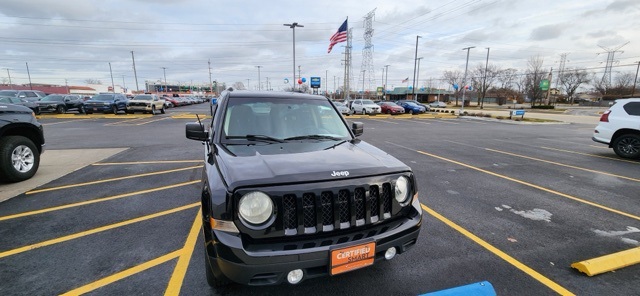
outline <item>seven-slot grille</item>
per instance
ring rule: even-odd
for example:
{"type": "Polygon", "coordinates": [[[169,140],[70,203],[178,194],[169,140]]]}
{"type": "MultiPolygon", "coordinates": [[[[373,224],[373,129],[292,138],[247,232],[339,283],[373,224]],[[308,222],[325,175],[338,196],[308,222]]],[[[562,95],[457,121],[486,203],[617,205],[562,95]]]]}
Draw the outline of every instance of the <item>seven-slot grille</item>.
{"type": "Polygon", "coordinates": [[[282,198],[282,209],[281,213],[285,235],[291,235],[331,231],[335,229],[341,229],[373,223],[390,217],[392,201],[391,183],[383,183],[379,185],[374,185],[363,187],[357,187],[353,190],[343,189],[331,191],[323,191],[318,194],[310,192],[302,193],[301,197],[294,194],[285,194],[282,198]]]}

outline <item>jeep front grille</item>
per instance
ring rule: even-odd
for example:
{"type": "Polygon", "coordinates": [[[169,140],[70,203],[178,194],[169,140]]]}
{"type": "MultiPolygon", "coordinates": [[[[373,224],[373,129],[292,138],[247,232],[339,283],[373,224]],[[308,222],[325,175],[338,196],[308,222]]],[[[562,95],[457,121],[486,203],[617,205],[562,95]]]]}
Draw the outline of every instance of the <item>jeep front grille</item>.
{"type": "Polygon", "coordinates": [[[357,187],[353,190],[345,189],[330,191],[323,191],[318,193],[308,192],[302,193],[298,196],[294,194],[286,194],[282,196],[282,208],[279,212],[286,235],[291,235],[323,232],[327,232],[336,229],[345,229],[373,223],[390,217],[392,208],[391,183],[383,183],[379,185],[357,187]]]}

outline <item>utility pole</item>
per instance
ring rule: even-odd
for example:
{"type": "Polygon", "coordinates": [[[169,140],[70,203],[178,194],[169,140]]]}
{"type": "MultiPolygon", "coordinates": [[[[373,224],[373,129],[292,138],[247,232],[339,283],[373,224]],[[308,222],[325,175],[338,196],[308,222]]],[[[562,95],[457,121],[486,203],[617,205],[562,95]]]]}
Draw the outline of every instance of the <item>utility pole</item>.
{"type": "Polygon", "coordinates": [[[302,25],[300,25],[296,22],[295,22],[291,24],[284,24],[282,25],[287,26],[292,29],[293,33],[293,82],[292,80],[293,85],[292,90],[296,91],[295,90],[295,83],[296,85],[295,76],[295,28],[298,27],[305,27],[302,25]]]}
{"type": "Polygon", "coordinates": [[[115,93],[115,88],[113,76],[112,67],[110,61],[109,63],[110,73],[112,84],[112,92],[115,93]]]}
{"type": "Polygon", "coordinates": [[[301,67],[302,66],[298,65],[298,76],[300,80],[302,78],[301,73],[301,67]]]}
{"type": "MultiPolygon", "coordinates": [[[[419,57],[418,59],[417,57],[417,73],[416,80],[418,84],[418,88],[419,86],[419,79],[420,63],[422,58],[423,60],[423,57],[419,57]]],[[[415,99],[417,103],[417,95],[415,99]]],[[[415,92],[415,85],[414,87],[414,94],[415,92]]]]}
{"type": "Polygon", "coordinates": [[[126,95],[127,89],[126,91],[125,77],[126,76],[122,75],[123,89],[123,91],[126,95]]]}
{"type": "Polygon", "coordinates": [[[250,79],[247,79],[247,90],[250,90],[250,85],[249,82],[250,84],[250,79]]]}
{"type": "MultiPolygon", "coordinates": [[[[605,72],[603,76],[603,80],[605,83],[606,88],[608,89],[611,83],[611,73],[613,64],[615,61],[615,53],[620,52],[618,53],[623,53],[623,51],[618,50],[620,49],[629,43],[629,42],[624,43],[624,44],[617,47],[613,49],[606,48],[602,46],[598,45],[600,47],[605,50],[608,56],[605,68],[605,72]]],[[[598,53],[598,55],[600,54],[602,53],[598,53]]]]}
{"type": "Polygon", "coordinates": [[[490,48],[486,48],[487,50],[487,55],[484,74],[483,80],[482,93],[482,97],[480,109],[483,109],[483,106],[486,93],[486,83],[488,67],[489,56],[490,48]]]}
{"type": "Polygon", "coordinates": [[[10,88],[13,89],[13,86],[11,80],[10,72],[9,68],[6,68],[8,76],[10,88]]]}
{"type": "Polygon", "coordinates": [[[328,70],[325,70],[325,96],[328,96],[328,70]]]}
{"type": "Polygon", "coordinates": [[[388,80],[388,67],[391,65],[386,65],[384,66],[385,68],[385,77],[384,88],[383,92],[384,90],[384,96],[386,101],[387,86],[388,80]]]}
{"type": "Polygon", "coordinates": [[[636,88],[636,84],[638,79],[638,72],[640,69],[640,61],[635,62],[638,63],[636,74],[635,76],[633,88],[631,94],[632,98],[634,96],[636,88]]]}
{"type": "Polygon", "coordinates": [[[30,75],[29,67],[28,66],[28,62],[25,62],[28,75],[29,83],[31,91],[32,89],[33,91],[32,83],[30,75]]]}
{"type": "Polygon", "coordinates": [[[363,83],[362,94],[361,98],[364,99],[365,89],[365,80],[366,70],[362,70],[361,72],[363,73],[363,83]]]}
{"type": "Polygon", "coordinates": [[[415,95],[416,69],[418,59],[417,57],[418,45],[418,41],[421,36],[417,35],[416,38],[415,54],[414,59],[414,71],[412,89],[412,99],[416,100],[415,95]]]}
{"type": "Polygon", "coordinates": [[[468,47],[461,50],[467,50],[467,56],[465,68],[465,71],[462,83],[463,92],[462,101],[460,112],[461,115],[464,110],[464,108],[466,89],[466,81],[468,69],[468,64],[470,49],[474,48],[476,47],[468,47]]]}
{"type": "Polygon", "coordinates": [[[165,82],[164,91],[166,94],[168,91],[168,89],[166,77],[166,67],[160,67],[163,69],[164,81],[165,82]]]}
{"type": "Polygon", "coordinates": [[[260,69],[263,66],[255,66],[258,70],[258,90],[261,90],[261,84],[260,69]]]}
{"type": "Polygon", "coordinates": [[[213,86],[211,70],[211,63],[209,58],[208,63],[209,78],[210,82],[210,92],[213,96],[213,86]]]}
{"type": "Polygon", "coordinates": [[[136,86],[136,91],[139,92],[139,88],[137,76],[136,68],[135,64],[134,51],[131,51],[133,64],[134,75],[136,86]]]}
{"type": "MultiPolygon", "coordinates": [[[[545,104],[548,105],[550,104],[550,89],[551,91],[550,83],[549,84],[549,88],[548,86],[545,102],[545,104]]],[[[548,79],[549,83],[552,79],[552,73],[553,69],[552,67],[548,75],[548,79]]]]}

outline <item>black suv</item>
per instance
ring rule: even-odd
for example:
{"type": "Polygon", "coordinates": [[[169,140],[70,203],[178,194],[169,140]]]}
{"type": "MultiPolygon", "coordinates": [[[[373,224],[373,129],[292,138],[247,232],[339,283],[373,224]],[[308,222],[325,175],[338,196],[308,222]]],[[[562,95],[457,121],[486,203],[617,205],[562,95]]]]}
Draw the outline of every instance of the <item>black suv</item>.
{"type": "Polygon", "coordinates": [[[37,101],[41,112],[55,112],[59,114],[63,114],[69,111],[77,111],[81,114],[85,113],[84,101],[80,97],[76,95],[60,94],[51,94],[37,101]]]}
{"type": "Polygon", "coordinates": [[[206,129],[202,122],[186,124],[186,138],[205,142],[205,157],[201,198],[207,282],[213,287],[232,282],[251,285],[271,285],[286,282],[294,284],[307,279],[328,275],[334,275],[371,265],[381,260],[389,260],[416,244],[422,220],[417,187],[411,168],[383,151],[357,138],[363,133],[363,124],[355,121],[350,128],[337,109],[326,97],[296,93],[272,92],[228,91],[222,93],[216,104],[210,104],[212,120],[206,129]]]}
{"type": "Polygon", "coordinates": [[[30,178],[35,174],[38,169],[40,161],[40,154],[44,152],[45,141],[43,134],[43,127],[36,119],[31,109],[23,106],[8,104],[0,104],[0,182],[16,182],[25,180],[30,178]]]}

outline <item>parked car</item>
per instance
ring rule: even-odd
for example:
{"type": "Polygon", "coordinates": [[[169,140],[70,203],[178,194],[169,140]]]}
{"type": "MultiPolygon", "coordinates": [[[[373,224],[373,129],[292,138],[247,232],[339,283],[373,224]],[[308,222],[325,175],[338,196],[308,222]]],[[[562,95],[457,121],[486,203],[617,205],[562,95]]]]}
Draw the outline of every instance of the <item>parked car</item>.
{"type": "Polygon", "coordinates": [[[366,99],[355,99],[351,104],[351,112],[354,114],[358,113],[363,114],[379,114],[381,109],[380,106],[376,105],[372,100],[366,99]]]}
{"type": "Polygon", "coordinates": [[[446,103],[445,103],[441,101],[436,101],[429,103],[430,108],[431,107],[438,108],[445,108],[447,107],[446,103]]]}
{"type": "Polygon", "coordinates": [[[426,105],[415,100],[399,100],[395,102],[398,104],[400,104],[402,102],[409,102],[422,107],[426,110],[424,111],[427,112],[432,111],[429,109],[431,109],[429,105],[426,105]]]}
{"type": "Polygon", "coordinates": [[[613,106],[603,113],[598,124],[595,129],[592,140],[600,143],[607,144],[619,157],[635,159],[640,158],[640,98],[631,98],[629,99],[622,99],[616,100],[613,106]]]}
{"type": "Polygon", "coordinates": [[[120,111],[127,111],[127,102],[128,100],[124,94],[116,93],[101,93],[88,100],[84,101],[86,113],[90,114],[96,112],[111,113],[116,114],[120,111]]]}
{"type": "Polygon", "coordinates": [[[397,104],[405,109],[405,113],[416,114],[424,113],[426,112],[426,108],[422,106],[417,105],[415,102],[411,101],[398,101],[397,104]]]}
{"type": "Polygon", "coordinates": [[[16,97],[24,99],[28,101],[37,101],[46,96],[45,92],[34,90],[3,90],[1,91],[0,92],[0,96],[9,96],[16,97]]]}
{"type": "MultiPolygon", "coordinates": [[[[170,103],[170,107],[177,107],[181,105],[181,101],[180,103],[175,97],[163,96],[162,98],[170,103]]],[[[164,105],[167,106],[167,104],[164,105]]]]}
{"type": "Polygon", "coordinates": [[[336,107],[340,113],[347,116],[351,113],[349,108],[343,103],[341,102],[335,101],[333,102],[336,107]]]}
{"type": "MultiPolygon", "coordinates": [[[[380,263],[383,259],[390,260],[416,245],[422,223],[422,211],[418,196],[417,182],[411,168],[389,154],[358,138],[364,132],[363,123],[355,122],[349,125],[324,96],[297,93],[238,91],[225,91],[211,110],[212,121],[205,126],[203,122],[187,123],[185,130],[186,138],[204,142],[204,164],[199,197],[201,201],[205,274],[209,285],[216,287],[235,282],[248,285],[277,285],[282,283],[297,284],[307,279],[335,275],[380,263]]],[[[379,268],[402,268],[401,265],[385,265],[379,268]]]]}
{"type": "Polygon", "coordinates": [[[11,182],[19,182],[33,177],[39,168],[40,156],[44,152],[45,142],[42,125],[37,120],[33,114],[32,110],[26,107],[17,105],[0,103],[0,180],[11,182]]]}
{"type": "Polygon", "coordinates": [[[16,97],[0,96],[0,103],[2,103],[20,105],[30,108],[36,115],[40,115],[40,108],[38,104],[36,102],[30,101],[24,100],[26,99],[16,97]]]}
{"type": "Polygon", "coordinates": [[[58,94],[51,94],[37,101],[41,112],[55,112],[59,114],[63,114],[69,111],[76,111],[81,114],[85,113],[84,102],[80,97],[76,95],[58,94]]]}
{"type": "Polygon", "coordinates": [[[158,110],[163,114],[165,114],[164,100],[160,99],[157,95],[153,94],[140,94],[142,95],[137,95],[132,99],[127,102],[127,108],[126,106],[127,113],[141,112],[146,113],[150,113],[156,115],[158,110]]]}
{"type": "Polygon", "coordinates": [[[378,103],[379,106],[380,104],[381,109],[381,113],[392,114],[403,114],[405,113],[405,109],[401,106],[400,106],[393,102],[383,101],[378,103]]]}

